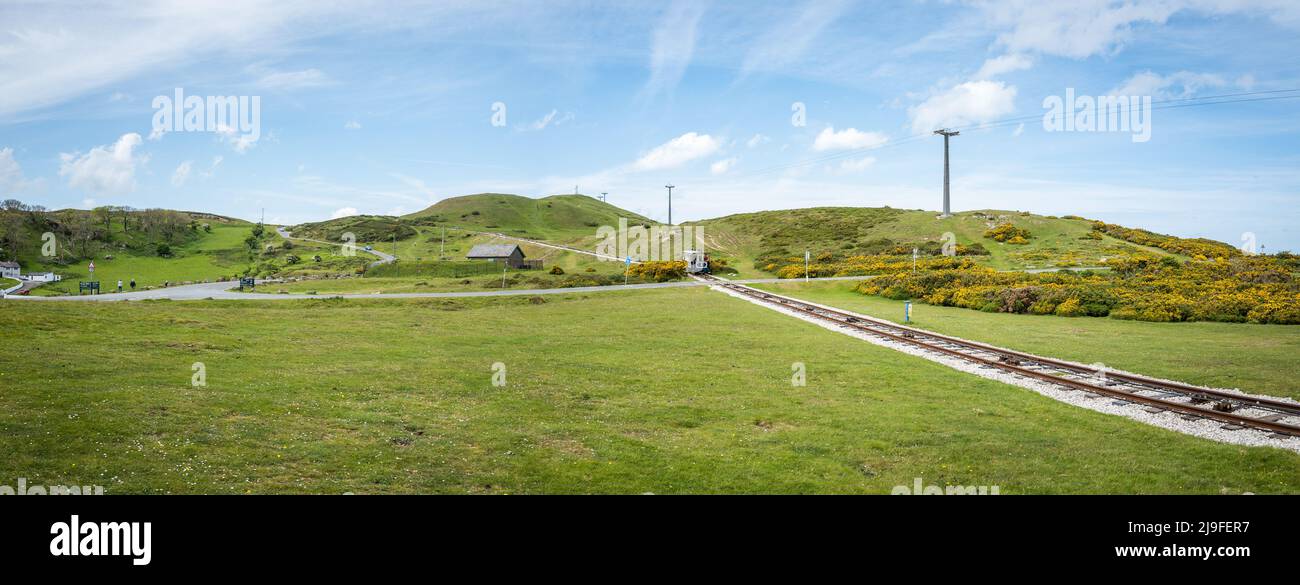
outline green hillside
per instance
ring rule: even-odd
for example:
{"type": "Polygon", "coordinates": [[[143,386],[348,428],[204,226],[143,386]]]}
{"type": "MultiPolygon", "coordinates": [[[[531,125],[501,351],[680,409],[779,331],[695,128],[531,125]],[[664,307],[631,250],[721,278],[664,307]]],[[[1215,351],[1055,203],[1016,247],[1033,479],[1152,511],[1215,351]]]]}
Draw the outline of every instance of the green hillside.
{"type": "Polygon", "coordinates": [[[455,227],[503,233],[514,236],[555,241],[568,241],[594,235],[598,227],[604,225],[617,226],[619,218],[627,218],[631,223],[650,222],[647,218],[585,195],[557,195],[536,199],[515,195],[488,193],[444,199],[424,210],[402,217],[412,222],[421,225],[455,227]]]}
{"type": "Polygon", "coordinates": [[[1029,269],[1100,266],[1106,258],[1142,251],[1165,255],[1172,254],[1151,245],[1138,245],[1096,230],[1094,221],[1077,217],[1053,217],[1013,211],[991,210],[960,212],[942,220],[935,211],[882,208],[842,208],[826,207],[738,214],[691,223],[704,226],[709,249],[740,260],[732,263],[746,274],[762,274],[769,258],[802,256],[806,249],[815,257],[830,255],[836,257],[891,255],[910,256],[912,248],[919,248],[923,256],[940,255],[945,233],[952,233],[961,254],[987,266],[1003,269],[1029,269]],[[1003,224],[1029,232],[1023,243],[1001,242],[985,234],[1003,224]]]}
{"type": "Polygon", "coordinates": [[[332,242],[342,242],[343,233],[352,233],[358,242],[370,242],[404,240],[417,234],[416,230],[406,222],[391,216],[360,215],[340,218],[326,221],[301,224],[288,228],[292,236],[332,242]]]}

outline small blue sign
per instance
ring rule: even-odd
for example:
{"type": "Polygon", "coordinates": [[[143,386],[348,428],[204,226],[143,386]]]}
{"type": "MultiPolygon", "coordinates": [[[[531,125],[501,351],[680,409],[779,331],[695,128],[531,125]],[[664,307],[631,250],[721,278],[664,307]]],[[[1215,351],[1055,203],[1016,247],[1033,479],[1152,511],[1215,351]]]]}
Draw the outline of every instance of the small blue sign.
{"type": "Polygon", "coordinates": [[[912,301],[905,301],[905,322],[910,323],[910,318],[912,311],[912,301]]]}

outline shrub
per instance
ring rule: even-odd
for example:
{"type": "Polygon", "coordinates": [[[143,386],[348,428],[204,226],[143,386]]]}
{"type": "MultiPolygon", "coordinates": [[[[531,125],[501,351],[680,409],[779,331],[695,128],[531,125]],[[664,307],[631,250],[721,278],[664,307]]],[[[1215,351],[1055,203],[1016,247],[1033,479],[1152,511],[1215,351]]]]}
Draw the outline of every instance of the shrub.
{"type": "Polygon", "coordinates": [[[640,277],[657,282],[662,282],[686,277],[686,261],[649,261],[631,265],[628,269],[629,275],[640,277]]]}
{"type": "Polygon", "coordinates": [[[1078,299],[1070,298],[1056,306],[1054,313],[1059,316],[1066,317],[1077,317],[1086,314],[1078,299]]]}
{"type": "Polygon", "coordinates": [[[562,275],[566,273],[561,267],[557,265],[558,266],[553,266],[549,273],[553,275],[562,275]]]}
{"type": "Polygon", "coordinates": [[[1300,324],[1300,297],[1288,302],[1268,302],[1257,306],[1248,313],[1247,319],[1253,323],[1296,324],[1300,324]]]}
{"type": "Polygon", "coordinates": [[[1008,222],[1004,222],[988,230],[984,233],[984,237],[991,238],[998,242],[1019,243],[1026,243],[1026,240],[1031,237],[1030,232],[1024,229],[1016,227],[1012,224],[1008,222]],[[1011,239],[1019,238],[1021,242],[1010,242],[1011,239]]]}

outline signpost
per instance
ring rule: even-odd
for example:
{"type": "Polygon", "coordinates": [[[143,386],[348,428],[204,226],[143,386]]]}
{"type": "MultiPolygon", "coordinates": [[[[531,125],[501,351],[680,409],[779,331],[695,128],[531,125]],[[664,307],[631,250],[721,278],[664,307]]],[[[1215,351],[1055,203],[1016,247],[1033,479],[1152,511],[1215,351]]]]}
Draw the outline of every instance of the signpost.
{"type": "Polygon", "coordinates": [[[99,294],[100,284],[98,281],[81,281],[79,284],[79,294],[88,291],[92,294],[99,294]]]}
{"type": "Polygon", "coordinates": [[[630,271],[631,257],[629,254],[625,259],[625,285],[628,284],[628,276],[630,271]]]}
{"type": "Polygon", "coordinates": [[[914,247],[912,253],[913,265],[912,272],[915,273],[917,266],[917,262],[919,255],[919,249],[914,247]]]}
{"type": "Polygon", "coordinates": [[[810,252],[809,250],[805,250],[805,282],[809,282],[809,272],[810,252]]]}
{"type": "Polygon", "coordinates": [[[249,277],[241,277],[240,280],[239,288],[241,291],[246,287],[251,288],[255,288],[255,278],[249,277]]]}
{"type": "Polygon", "coordinates": [[[910,323],[910,317],[912,313],[912,301],[905,301],[905,323],[910,323]]]}
{"type": "Polygon", "coordinates": [[[95,270],[95,265],[93,261],[93,259],[89,264],[88,270],[89,270],[90,275],[94,276],[93,275],[95,270]]]}

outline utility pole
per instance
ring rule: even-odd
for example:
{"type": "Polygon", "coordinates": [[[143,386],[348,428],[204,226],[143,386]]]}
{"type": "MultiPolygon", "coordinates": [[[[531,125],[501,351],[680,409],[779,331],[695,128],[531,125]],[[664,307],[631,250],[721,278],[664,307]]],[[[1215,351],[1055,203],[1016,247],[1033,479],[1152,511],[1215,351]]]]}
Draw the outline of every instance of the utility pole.
{"type": "Polygon", "coordinates": [[[602,192],[601,195],[600,200],[603,202],[607,202],[607,192],[602,192]]]}
{"type": "Polygon", "coordinates": [[[933,134],[942,135],[944,138],[944,179],[943,202],[943,210],[940,216],[942,218],[951,217],[950,206],[949,159],[949,138],[961,134],[957,131],[953,131],[946,129],[935,130],[933,134]]]}
{"type": "Polygon", "coordinates": [[[445,225],[442,229],[442,236],[440,246],[440,260],[445,259],[445,225]]]}
{"type": "Polygon", "coordinates": [[[671,200],[672,190],[675,186],[670,183],[665,186],[668,191],[668,225],[673,225],[672,218],[671,200]]]}

